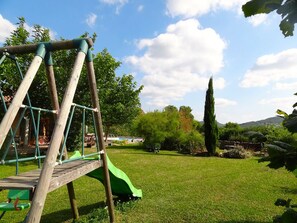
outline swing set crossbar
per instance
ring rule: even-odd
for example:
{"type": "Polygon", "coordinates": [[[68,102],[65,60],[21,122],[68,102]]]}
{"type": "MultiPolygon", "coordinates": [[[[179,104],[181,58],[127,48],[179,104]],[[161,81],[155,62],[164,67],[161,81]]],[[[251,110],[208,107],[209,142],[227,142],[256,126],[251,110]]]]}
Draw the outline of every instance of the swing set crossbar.
{"type": "Polygon", "coordinates": [[[91,38],[79,38],[81,39],[68,40],[51,42],[47,42],[32,44],[14,46],[10,46],[0,47],[0,53],[7,53],[16,55],[19,54],[35,53],[37,50],[40,44],[44,44],[48,51],[52,51],[50,52],[61,50],[77,49],[82,40],[86,41],[87,44],[90,49],[93,45],[93,42],[91,38]]]}

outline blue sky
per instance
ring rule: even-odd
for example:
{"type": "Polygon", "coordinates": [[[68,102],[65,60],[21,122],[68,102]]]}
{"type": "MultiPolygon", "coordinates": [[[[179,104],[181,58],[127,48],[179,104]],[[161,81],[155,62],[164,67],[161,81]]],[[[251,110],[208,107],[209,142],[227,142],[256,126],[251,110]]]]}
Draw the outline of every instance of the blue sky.
{"type": "Polygon", "coordinates": [[[275,13],[245,19],[241,11],[241,6],[247,0],[206,0],[202,1],[192,0],[86,0],[53,0],[49,1],[37,0],[24,1],[16,0],[0,0],[0,45],[14,28],[19,16],[25,17],[29,31],[34,24],[38,24],[51,30],[51,34],[54,39],[64,38],[73,39],[87,31],[91,34],[96,32],[98,36],[95,46],[95,54],[106,47],[113,57],[122,62],[121,68],[117,71],[117,75],[128,74],[133,74],[138,84],[144,84],[144,89],[141,95],[142,110],[147,111],[161,110],[167,105],[190,106],[197,120],[203,120],[205,93],[209,77],[213,75],[215,96],[217,120],[222,123],[230,121],[240,123],[253,120],[258,120],[277,115],[275,110],[280,109],[290,113],[297,97],[293,95],[297,90],[297,56],[296,37],[284,38],[278,27],[280,17],[275,13]]]}

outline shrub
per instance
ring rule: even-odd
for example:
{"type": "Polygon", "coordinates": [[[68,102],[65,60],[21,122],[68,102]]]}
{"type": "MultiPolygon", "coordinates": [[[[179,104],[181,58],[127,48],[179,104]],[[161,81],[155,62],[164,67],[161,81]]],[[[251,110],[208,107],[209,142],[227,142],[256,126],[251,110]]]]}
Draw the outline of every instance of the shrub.
{"type": "Polygon", "coordinates": [[[231,134],[229,140],[232,141],[249,142],[247,141],[249,141],[248,137],[242,134],[240,135],[231,134]]]}
{"type": "Polygon", "coordinates": [[[233,158],[242,159],[249,158],[251,156],[250,152],[246,151],[242,146],[237,146],[232,149],[228,150],[224,150],[223,154],[222,155],[223,157],[228,158],[233,158]]]}
{"type": "Polygon", "coordinates": [[[170,136],[165,138],[165,139],[162,143],[162,149],[169,150],[179,150],[180,146],[180,139],[179,141],[180,135],[176,135],[178,136],[173,137],[175,136],[170,136]]]}
{"type": "Polygon", "coordinates": [[[197,131],[193,131],[191,132],[186,134],[182,134],[180,137],[180,152],[188,154],[197,154],[198,152],[203,150],[204,146],[204,139],[202,135],[198,132],[197,131]]]}
{"type": "Polygon", "coordinates": [[[243,130],[240,126],[240,125],[236,123],[235,123],[230,122],[226,123],[224,127],[219,128],[219,139],[221,140],[234,140],[239,141],[239,138],[242,134],[243,130]],[[232,136],[232,139],[231,138],[232,136]]]}

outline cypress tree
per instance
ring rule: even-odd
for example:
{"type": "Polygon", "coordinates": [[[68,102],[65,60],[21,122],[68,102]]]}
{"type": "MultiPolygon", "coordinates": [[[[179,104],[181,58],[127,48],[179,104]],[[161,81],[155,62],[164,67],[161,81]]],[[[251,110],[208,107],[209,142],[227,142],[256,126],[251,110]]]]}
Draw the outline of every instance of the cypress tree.
{"type": "Polygon", "coordinates": [[[218,128],[216,120],[215,112],[215,108],[214,107],[215,103],[213,95],[213,81],[212,77],[211,77],[208,84],[208,88],[206,92],[205,106],[204,111],[204,117],[205,145],[209,155],[211,156],[215,155],[218,136],[218,128]]]}

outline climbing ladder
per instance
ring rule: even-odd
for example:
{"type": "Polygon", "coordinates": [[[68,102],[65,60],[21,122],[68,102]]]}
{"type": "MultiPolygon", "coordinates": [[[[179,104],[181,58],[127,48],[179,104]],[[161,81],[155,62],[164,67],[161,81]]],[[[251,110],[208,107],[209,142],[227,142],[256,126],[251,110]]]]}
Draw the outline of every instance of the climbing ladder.
{"type": "Polygon", "coordinates": [[[55,124],[46,156],[41,169],[36,170],[5,178],[0,181],[0,190],[7,189],[29,190],[33,196],[29,213],[24,222],[36,223],[40,221],[47,194],[48,193],[66,184],[68,189],[69,197],[74,218],[78,218],[78,213],[72,181],[102,166],[104,170],[104,182],[110,219],[110,222],[114,222],[114,211],[110,181],[104,142],[101,116],[94,69],[92,59],[92,55],[90,49],[93,45],[92,39],[88,38],[65,41],[46,42],[34,44],[15,46],[9,46],[0,48],[0,55],[12,55],[36,53],[20,85],[0,124],[0,150],[1,150],[16,118],[20,109],[24,107],[23,102],[35,76],[43,60],[45,61],[46,70],[50,92],[50,96],[56,116],[55,124]],[[95,131],[98,135],[98,141],[100,160],[77,159],[71,162],[66,162],[62,165],[57,165],[57,159],[61,145],[63,144],[64,134],[79,79],[84,62],[86,63],[87,73],[91,96],[93,110],[94,112],[95,131]],[[51,55],[52,52],[58,50],[68,50],[75,49],[78,51],[61,106],[59,105],[51,55]]]}

